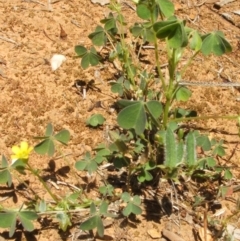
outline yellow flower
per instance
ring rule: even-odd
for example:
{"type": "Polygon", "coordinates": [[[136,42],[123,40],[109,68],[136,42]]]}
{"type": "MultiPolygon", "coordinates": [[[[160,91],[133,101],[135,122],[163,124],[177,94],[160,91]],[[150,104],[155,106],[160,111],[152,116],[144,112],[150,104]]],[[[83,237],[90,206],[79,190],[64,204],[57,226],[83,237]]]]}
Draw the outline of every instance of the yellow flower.
{"type": "Polygon", "coordinates": [[[28,146],[28,143],[24,141],[23,140],[20,144],[20,146],[13,146],[12,148],[12,152],[15,154],[11,155],[12,162],[16,162],[15,161],[20,159],[26,161],[28,160],[30,152],[34,149],[32,148],[34,147],[28,146]]]}

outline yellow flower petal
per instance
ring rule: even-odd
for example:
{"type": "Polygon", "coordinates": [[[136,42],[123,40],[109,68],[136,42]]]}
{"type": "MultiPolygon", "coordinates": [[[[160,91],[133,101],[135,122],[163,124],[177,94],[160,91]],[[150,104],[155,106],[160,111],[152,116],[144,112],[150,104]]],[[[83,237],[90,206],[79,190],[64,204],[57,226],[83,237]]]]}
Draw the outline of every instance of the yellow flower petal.
{"type": "Polygon", "coordinates": [[[27,151],[28,149],[28,143],[23,141],[23,142],[20,143],[20,149],[23,151],[27,151]]]}
{"type": "Polygon", "coordinates": [[[33,150],[33,147],[29,147],[27,142],[23,141],[20,143],[20,147],[16,146],[14,146],[12,147],[12,151],[14,155],[11,156],[11,158],[14,162],[14,160],[18,160],[20,159],[25,160],[27,161],[29,157],[30,152],[33,150]]]}
{"type": "Polygon", "coordinates": [[[19,153],[20,149],[18,146],[13,146],[12,148],[12,152],[15,154],[19,153]]]}

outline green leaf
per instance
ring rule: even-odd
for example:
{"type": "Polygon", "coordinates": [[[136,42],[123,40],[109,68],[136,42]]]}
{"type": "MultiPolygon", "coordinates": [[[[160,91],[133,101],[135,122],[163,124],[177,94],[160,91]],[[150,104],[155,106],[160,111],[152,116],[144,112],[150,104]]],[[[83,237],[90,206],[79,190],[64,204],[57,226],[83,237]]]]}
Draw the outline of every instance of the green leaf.
{"type": "Polygon", "coordinates": [[[1,171],[0,172],[0,184],[5,184],[9,181],[9,177],[11,177],[11,173],[6,169],[1,171]]]}
{"type": "Polygon", "coordinates": [[[46,200],[40,200],[38,207],[38,211],[41,212],[45,212],[47,209],[47,205],[45,201],[46,200]]]}
{"type": "Polygon", "coordinates": [[[128,203],[126,207],[124,208],[122,213],[123,213],[124,216],[128,216],[132,213],[136,215],[138,215],[142,213],[142,212],[141,208],[133,203],[129,202],[131,203],[128,203]]]}
{"type": "Polygon", "coordinates": [[[184,153],[184,143],[183,142],[179,142],[177,145],[177,164],[176,162],[177,165],[181,163],[183,161],[184,153]]]}
{"type": "Polygon", "coordinates": [[[178,158],[177,157],[177,146],[175,138],[173,131],[169,128],[167,128],[165,135],[164,147],[165,155],[164,160],[164,165],[169,168],[172,169],[176,167],[178,158]]]}
{"type": "Polygon", "coordinates": [[[129,193],[128,192],[124,192],[123,194],[122,192],[121,199],[125,202],[129,202],[131,197],[129,193]]]}
{"type": "Polygon", "coordinates": [[[20,211],[19,213],[19,217],[22,218],[22,217],[29,220],[36,220],[38,217],[37,213],[32,211],[20,211]]]}
{"type": "Polygon", "coordinates": [[[108,203],[105,201],[103,201],[100,206],[99,209],[99,213],[102,215],[107,213],[108,209],[108,203]]]}
{"type": "Polygon", "coordinates": [[[102,156],[98,156],[98,155],[94,157],[91,161],[93,162],[93,161],[97,163],[97,164],[101,164],[105,159],[106,158],[102,156]]]}
{"type": "Polygon", "coordinates": [[[153,101],[148,101],[146,104],[146,106],[151,115],[154,119],[158,119],[162,113],[163,108],[161,103],[159,101],[151,100],[153,101]]]}
{"type": "Polygon", "coordinates": [[[15,217],[14,220],[13,220],[9,230],[9,237],[12,237],[14,234],[16,229],[17,217],[15,217]]]}
{"type": "Polygon", "coordinates": [[[68,215],[66,212],[58,212],[56,215],[57,220],[58,218],[59,223],[59,227],[65,232],[69,226],[73,225],[72,224],[68,215]]]}
{"type": "Polygon", "coordinates": [[[211,157],[207,157],[206,159],[206,163],[208,167],[215,167],[217,163],[216,163],[215,159],[214,159],[211,157]]]}
{"type": "Polygon", "coordinates": [[[5,156],[3,154],[2,156],[2,160],[1,167],[4,168],[8,167],[8,162],[5,156]]]}
{"type": "Polygon", "coordinates": [[[140,17],[142,19],[147,20],[151,18],[151,12],[146,4],[138,4],[137,7],[137,11],[136,9],[138,17],[140,17]]]}
{"type": "Polygon", "coordinates": [[[122,169],[120,168],[125,167],[129,165],[130,161],[127,157],[115,157],[113,161],[114,167],[118,169],[122,169]]]}
{"type": "Polygon", "coordinates": [[[98,221],[98,215],[94,215],[96,216],[91,217],[82,223],[81,222],[80,229],[84,231],[87,230],[91,230],[97,227],[98,221]]]}
{"type": "Polygon", "coordinates": [[[171,1],[167,0],[156,0],[156,2],[159,6],[161,12],[161,14],[162,12],[165,17],[169,17],[173,15],[174,13],[174,5],[171,1]]]}
{"type": "Polygon", "coordinates": [[[220,56],[225,53],[231,52],[232,51],[232,47],[231,46],[224,37],[223,33],[219,31],[216,31],[205,35],[202,37],[203,41],[201,50],[204,55],[208,55],[212,53],[218,56],[220,56]]]}
{"type": "Polygon", "coordinates": [[[100,216],[96,216],[97,230],[99,236],[102,237],[104,236],[104,226],[102,220],[100,216]]]}
{"type": "MultiPolygon", "coordinates": [[[[17,213],[18,212],[13,212],[10,211],[6,212],[1,212],[0,215],[0,227],[3,228],[7,228],[12,226],[14,222],[14,224],[15,224],[16,223],[17,213]]],[[[15,229],[15,225],[14,226],[14,230],[15,229]]]]}
{"type": "Polygon", "coordinates": [[[184,26],[184,22],[176,19],[177,18],[173,17],[165,21],[158,22],[153,25],[153,28],[156,33],[157,38],[162,39],[167,38],[168,40],[169,46],[176,49],[186,46],[188,41],[187,35],[184,26]]]}
{"type": "Polygon", "coordinates": [[[123,99],[121,99],[117,101],[117,103],[121,108],[125,107],[139,103],[139,101],[135,101],[123,99]]]}
{"type": "Polygon", "coordinates": [[[122,96],[124,91],[123,88],[122,84],[118,83],[114,83],[113,85],[112,83],[111,90],[113,93],[118,93],[120,97],[121,96],[122,96]]]}
{"type": "Polygon", "coordinates": [[[136,194],[133,198],[133,203],[137,205],[140,205],[141,204],[141,200],[139,196],[137,195],[136,194]]]}
{"type": "Polygon", "coordinates": [[[88,53],[84,55],[81,61],[81,66],[83,69],[87,69],[89,67],[90,63],[90,57],[88,53]]]}
{"type": "Polygon", "coordinates": [[[97,210],[95,205],[94,202],[91,202],[90,207],[90,214],[92,215],[96,214],[97,210]]]}
{"type": "Polygon", "coordinates": [[[199,51],[201,49],[202,45],[202,41],[201,37],[197,31],[195,30],[191,32],[190,37],[190,48],[195,51],[199,51]]]}
{"type": "Polygon", "coordinates": [[[95,157],[91,159],[90,155],[91,154],[87,152],[85,157],[86,158],[76,162],[75,164],[75,168],[78,170],[87,170],[89,173],[90,174],[95,171],[97,170],[98,166],[96,161],[97,161],[99,160],[95,158],[99,158],[101,162],[102,159],[103,161],[103,157],[100,156],[96,157],[95,157]]]}
{"type": "Polygon", "coordinates": [[[29,231],[30,232],[34,230],[34,226],[32,222],[30,221],[33,220],[34,220],[38,218],[38,216],[35,212],[29,211],[22,211],[18,213],[18,216],[25,230],[29,231]]]}
{"type": "Polygon", "coordinates": [[[142,134],[144,132],[146,125],[147,119],[144,107],[144,103],[140,101],[136,103],[129,106],[128,106],[119,112],[121,113],[118,114],[117,121],[120,126],[125,129],[129,129],[133,128],[138,135],[142,134]]]}
{"type": "Polygon", "coordinates": [[[52,125],[53,124],[49,123],[46,128],[45,135],[47,137],[48,137],[52,135],[54,130],[52,125]]]}
{"type": "Polygon", "coordinates": [[[75,164],[75,168],[80,171],[81,171],[85,170],[88,164],[88,162],[84,160],[79,160],[81,161],[77,161],[75,164]]]}
{"type": "Polygon", "coordinates": [[[79,45],[77,46],[75,46],[75,52],[76,52],[78,56],[82,57],[87,53],[87,49],[83,46],[79,45]]]}
{"type": "Polygon", "coordinates": [[[190,90],[185,87],[181,87],[177,90],[176,95],[176,99],[179,101],[188,101],[191,96],[191,94],[192,94],[190,90]]]}
{"type": "Polygon", "coordinates": [[[186,137],[186,163],[188,167],[192,167],[192,166],[196,165],[197,160],[196,147],[196,138],[193,132],[189,132],[186,137]]]}
{"type": "Polygon", "coordinates": [[[116,21],[112,13],[110,13],[108,17],[109,18],[106,18],[100,21],[100,22],[104,24],[104,29],[107,31],[114,29],[116,29],[116,21]]]}
{"type": "Polygon", "coordinates": [[[197,145],[201,147],[203,147],[201,148],[205,151],[207,151],[211,150],[211,143],[208,137],[209,136],[203,135],[201,135],[197,137],[197,145]]]}
{"type": "Polygon", "coordinates": [[[48,154],[48,156],[53,156],[53,155],[55,151],[55,149],[53,141],[51,139],[47,139],[38,144],[34,147],[35,152],[41,155],[48,154]]]}
{"type": "Polygon", "coordinates": [[[131,27],[130,26],[130,31],[134,37],[137,37],[142,36],[142,32],[144,28],[143,27],[143,26],[138,23],[135,23],[135,25],[131,27]]]}
{"type": "Polygon", "coordinates": [[[105,119],[101,114],[95,114],[93,115],[89,118],[88,118],[86,122],[88,126],[89,125],[93,127],[97,127],[95,126],[102,125],[104,123],[105,119]]]}
{"type": "Polygon", "coordinates": [[[139,182],[151,181],[153,178],[152,174],[146,170],[142,169],[144,170],[140,170],[142,171],[138,174],[137,178],[139,182]]]}
{"type": "Polygon", "coordinates": [[[101,26],[97,26],[94,32],[92,33],[88,36],[92,41],[93,44],[97,46],[104,46],[106,43],[107,42],[107,38],[103,28],[101,26]]]}
{"type": "Polygon", "coordinates": [[[225,151],[224,147],[220,144],[219,146],[219,144],[217,145],[216,146],[213,151],[213,155],[217,155],[222,157],[223,156],[225,155],[225,151]]]}
{"type": "Polygon", "coordinates": [[[96,66],[99,62],[100,58],[97,54],[95,48],[92,47],[82,58],[81,63],[81,65],[83,69],[87,69],[90,65],[92,66],[96,66]]]}
{"type": "Polygon", "coordinates": [[[233,178],[233,176],[232,172],[228,169],[226,169],[224,173],[224,178],[227,180],[229,180],[233,178]]]}
{"type": "Polygon", "coordinates": [[[70,132],[67,130],[63,130],[61,131],[55,135],[54,134],[55,139],[64,144],[67,144],[70,139],[70,132]]]}
{"type": "Polygon", "coordinates": [[[147,27],[142,24],[135,23],[135,25],[130,28],[130,31],[134,37],[142,37],[143,39],[144,44],[146,42],[154,42],[154,32],[153,32],[151,27],[147,27]]]}
{"type": "Polygon", "coordinates": [[[108,186],[103,186],[99,187],[99,192],[104,195],[114,196],[113,195],[113,193],[114,189],[112,185],[108,184],[106,185],[108,186]]]}

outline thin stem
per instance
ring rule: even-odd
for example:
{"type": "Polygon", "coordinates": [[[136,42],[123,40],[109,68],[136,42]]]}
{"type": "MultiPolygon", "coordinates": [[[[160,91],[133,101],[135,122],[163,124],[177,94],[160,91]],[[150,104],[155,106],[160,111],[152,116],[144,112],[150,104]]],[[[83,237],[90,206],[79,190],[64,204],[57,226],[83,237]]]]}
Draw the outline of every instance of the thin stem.
{"type": "Polygon", "coordinates": [[[36,198],[40,199],[39,195],[23,180],[17,175],[14,175],[14,177],[20,182],[18,183],[23,183],[25,186],[27,188],[31,191],[34,196],[35,194],[35,198],[36,198]]]}
{"type": "Polygon", "coordinates": [[[177,65],[175,62],[176,49],[173,49],[171,55],[170,57],[169,55],[169,63],[168,67],[169,71],[169,82],[168,89],[166,95],[166,102],[164,108],[163,125],[165,129],[167,126],[169,111],[171,104],[173,100],[173,94],[175,91],[174,85],[174,81],[176,65],[177,65]]]}
{"type": "MultiPolygon", "coordinates": [[[[158,43],[155,31],[154,34],[154,46],[155,58],[158,74],[160,78],[164,92],[166,91],[166,85],[165,80],[163,76],[163,74],[161,70],[159,58],[158,49],[158,43]]],[[[155,13],[152,13],[151,16],[151,21],[153,25],[154,23],[154,18],[153,14],[155,13]]]]}
{"type": "Polygon", "coordinates": [[[58,203],[58,201],[57,197],[53,194],[49,188],[46,183],[41,177],[29,164],[28,162],[27,165],[29,169],[29,171],[31,171],[33,175],[35,175],[39,180],[42,184],[46,190],[56,203],[58,203]]]}

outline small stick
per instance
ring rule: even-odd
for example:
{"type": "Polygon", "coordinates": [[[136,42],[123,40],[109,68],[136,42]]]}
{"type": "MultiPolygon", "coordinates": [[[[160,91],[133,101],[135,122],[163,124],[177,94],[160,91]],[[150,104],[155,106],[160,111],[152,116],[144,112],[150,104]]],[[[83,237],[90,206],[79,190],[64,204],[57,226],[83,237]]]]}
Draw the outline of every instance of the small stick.
{"type": "Polygon", "coordinates": [[[45,31],[44,29],[43,31],[44,35],[49,39],[54,42],[56,42],[54,40],[49,37],[45,31]]]}
{"type": "Polygon", "coordinates": [[[81,191],[81,189],[77,187],[72,184],[69,184],[65,182],[59,181],[57,181],[57,184],[61,185],[65,185],[66,186],[71,187],[76,190],[79,191],[81,191]]]}
{"type": "Polygon", "coordinates": [[[189,86],[196,86],[213,87],[240,87],[240,83],[232,82],[221,82],[223,83],[216,82],[206,81],[202,82],[198,81],[179,81],[178,84],[181,85],[186,86],[184,85],[189,86]]]}
{"type": "Polygon", "coordinates": [[[86,97],[86,89],[87,88],[83,87],[83,98],[85,101],[86,97]]]}
{"type": "Polygon", "coordinates": [[[58,190],[60,189],[56,183],[50,180],[47,181],[51,184],[58,190]]]}
{"type": "Polygon", "coordinates": [[[18,45],[20,45],[18,43],[11,39],[7,38],[3,36],[0,36],[0,39],[5,41],[8,42],[18,45]]]}
{"type": "Polygon", "coordinates": [[[208,240],[207,235],[207,222],[208,224],[207,217],[207,212],[208,206],[206,201],[205,205],[204,216],[204,240],[207,241],[208,240]]]}

